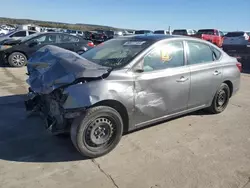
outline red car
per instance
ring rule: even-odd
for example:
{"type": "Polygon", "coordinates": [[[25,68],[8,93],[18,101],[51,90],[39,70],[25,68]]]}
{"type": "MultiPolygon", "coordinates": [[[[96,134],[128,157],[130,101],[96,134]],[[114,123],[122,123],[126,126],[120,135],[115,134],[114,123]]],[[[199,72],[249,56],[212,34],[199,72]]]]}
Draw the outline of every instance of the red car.
{"type": "Polygon", "coordinates": [[[194,37],[200,38],[204,40],[208,41],[218,46],[218,47],[222,47],[224,35],[221,31],[214,29],[200,29],[202,30],[198,30],[198,31],[194,36],[194,37]]]}

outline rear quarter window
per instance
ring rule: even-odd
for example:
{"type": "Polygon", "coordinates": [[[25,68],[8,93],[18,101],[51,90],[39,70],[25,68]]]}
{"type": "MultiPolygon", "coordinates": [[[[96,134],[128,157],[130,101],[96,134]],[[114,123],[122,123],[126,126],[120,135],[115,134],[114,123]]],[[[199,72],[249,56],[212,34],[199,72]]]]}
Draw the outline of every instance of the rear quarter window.
{"type": "Polygon", "coordinates": [[[215,61],[220,59],[222,54],[219,50],[213,47],[211,47],[213,52],[213,57],[215,61]]]}

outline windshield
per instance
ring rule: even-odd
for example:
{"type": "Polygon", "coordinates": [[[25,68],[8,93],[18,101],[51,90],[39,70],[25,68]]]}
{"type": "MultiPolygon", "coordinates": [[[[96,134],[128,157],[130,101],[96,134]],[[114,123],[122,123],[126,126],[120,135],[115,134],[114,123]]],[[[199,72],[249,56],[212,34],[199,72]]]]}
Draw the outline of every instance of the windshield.
{"type": "Polygon", "coordinates": [[[33,38],[34,37],[38,36],[42,33],[37,32],[39,33],[35,33],[28,36],[22,38],[21,41],[21,42],[25,42],[33,38]]]}
{"type": "Polygon", "coordinates": [[[199,34],[201,34],[214,35],[215,31],[214,33],[214,30],[210,30],[212,29],[208,30],[200,30],[196,33],[199,34]]]}
{"type": "Polygon", "coordinates": [[[154,34],[165,34],[164,30],[157,30],[159,31],[154,31],[154,34]]]}
{"type": "Polygon", "coordinates": [[[225,35],[227,37],[235,37],[244,36],[244,32],[230,32],[225,35]]]}
{"type": "Polygon", "coordinates": [[[188,35],[187,30],[174,30],[173,33],[175,35],[187,35],[187,33],[188,35]]]}
{"type": "Polygon", "coordinates": [[[136,33],[134,34],[144,34],[151,33],[151,31],[147,30],[139,30],[134,32],[136,33]]]}
{"type": "Polygon", "coordinates": [[[136,39],[124,39],[120,38],[118,39],[114,39],[107,41],[88,51],[80,55],[88,60],[100,65],[110,67],[115,69],[124,67],[125,66],[141,52],[148,47],[154,42],[150,41],[136,39]]]}

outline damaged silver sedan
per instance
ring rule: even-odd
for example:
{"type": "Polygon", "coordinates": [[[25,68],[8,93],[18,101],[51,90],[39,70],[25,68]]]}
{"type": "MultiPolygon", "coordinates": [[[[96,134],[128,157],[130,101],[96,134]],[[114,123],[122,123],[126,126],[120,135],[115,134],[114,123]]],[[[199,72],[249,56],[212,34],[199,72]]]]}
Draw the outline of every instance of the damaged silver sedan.
{"type": "Polygon", "coordinates": [[[201,109],[205,108],[212,113],[220,113],[226,108],[230,97],[239,90],[241,65],[236,59],[229,56],[212,44],[202,40],[178,36],[156,35],[139,35],[116,38],[103,43],[81,55],[53,46],[46,46],[37,51],[30,59],[27,67],[29,77],[27,81],[30,86],[29,90],[28,99],[25,103],[27,111],[39,112],[46,121],[45,127],[54,134],[70,133],[72,141],[79,152],[87,157],[99,157],[111,151],[119,142],[123,133],[145,126],[201,109]]]}

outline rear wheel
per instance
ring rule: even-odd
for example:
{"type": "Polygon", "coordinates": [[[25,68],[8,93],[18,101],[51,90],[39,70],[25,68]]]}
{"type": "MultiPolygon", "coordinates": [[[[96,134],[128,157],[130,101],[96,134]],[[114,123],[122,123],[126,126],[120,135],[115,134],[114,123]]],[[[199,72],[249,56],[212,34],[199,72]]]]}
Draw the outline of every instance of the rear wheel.
{"type": "Polygon", "coordinates": [[[93,158],[101,156],[106,154],[113,150],[119,142],[122,136],[123,130],[123,122],[121,117],[119,113],[115,109],[105,106],[99,106],[88,109],[85,115],[76,119],[73,123],[71,127],[71,139],[74,145],[81,154],[88,157],[93,158]]]}
{"type": "Polygon", "coordinates": [[[27,60],[26,56],[22,53],[18,52],[13,52],[15,53],[10,54],[8,58],[8,62],[10,66],[15,67],[21,67],[26,65],[27,64],[27,60]]]}
{"type": "Polygon", "coordinates": [[[215,114],[217,114],[223,112],[226,108],[229,102],[230,93],[230,89],[228,85],[224,83],[223,83],[218,90],[215,95],[213,101],[211,105],[208,109],[209,112],[215,114]]]}

